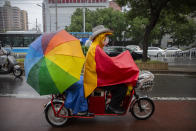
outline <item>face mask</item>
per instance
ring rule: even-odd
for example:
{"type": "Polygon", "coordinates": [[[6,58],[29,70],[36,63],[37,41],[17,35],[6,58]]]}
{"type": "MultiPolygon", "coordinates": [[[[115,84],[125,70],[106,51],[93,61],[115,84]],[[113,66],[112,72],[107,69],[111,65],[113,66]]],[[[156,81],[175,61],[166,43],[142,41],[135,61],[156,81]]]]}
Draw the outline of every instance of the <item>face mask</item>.
{"type": "Polygon", "coordinates": [[[109,37],[106,37],[104,41],[103,40],[103,45],[106,46],[109,42],[109,37]]]}

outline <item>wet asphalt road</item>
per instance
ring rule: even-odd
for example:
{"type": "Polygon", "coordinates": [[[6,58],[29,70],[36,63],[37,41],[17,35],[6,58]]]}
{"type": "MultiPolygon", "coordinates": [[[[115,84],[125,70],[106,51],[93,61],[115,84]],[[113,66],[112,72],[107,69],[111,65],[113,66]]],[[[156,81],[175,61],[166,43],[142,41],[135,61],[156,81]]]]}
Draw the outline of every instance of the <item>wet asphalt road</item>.
{"type": "MultiPolygon", "coordinates": [[[[90,119],[74,119],[68,127],[56,128],[52,127],[46,120],[45,118],[43,105],[48,103],[50,99],[43,98],[45,99],[41,99],[39,95],[26,83],[24,77],[21,79],[16,79],[11,75],[0,75],[0,96],[13,96],[11,97],[0,97],[0,131],[62,131],[66,130],[73,131],[106,131],[110,130],[117,131],[175,131],[196,131],[196,101],[180,100],[160,100],[154,100],[155,106],[155,112],[150,119],[146,120],[136,120],[129,112],[124,116],[113,117],[111,116],[98,116],[94,118],[90,119]]],[[[155,74],[155,86],[150,94],[151,97],[165,97],[163,98],[172,97],[187,97],[196,98],[196,76],[189,75],[169,74],[155,74]]]]}
{"type": "MultiPolygon", "coordinates": [[[[155,74],[155,85],[151,93],[150,92],[150,96],[155,97],[192,97],[196,98],[196,75],[189,75],[185,73],[186,74],[155,74]]],[[[41,97],[34,90],[27,84],[24,76],[20,79],[16,79],[12,74],[6,75],[0,74],[0,96],[12,96],[32,98],[37,97],[41,97]]],[[[188,59],[190,58],[180,57],[152,57],[151,60],[156,60],[168,62],[169,67],[169,70],[175,70],[188,71],[188,72],[192,71],[196,72],[196,58],[188,59]]]]}
{"type": "Polygon", "coordinates": [[[196,76],[192,75],[188,75],[170,74],[159,74],[155,75],[155,85],[151,93],[151,96],[154,97],[195,97],[196,99],[196,76]]]}
{"type": "MultiPolygon", "coordinates": [[[[152,91],[149,95],[152,97],[192,97],[196,98],[196,76],[192,75],[188,75],[184,74],[180,75],[181,74],[155,74],[155,85],[152,91]]],[[[12,75],[0,75],[0,96],[13,96],[27,98],[40,98],[39,94],[32,89],[26,82],[24,76],[19,79],[20,78],[16,78],[12,75]]]]}
{"type": "MultiPolygon", "coordinates": [[[[0,131],[63,131],[67,130],[72,131],[110,131],[110,130],[117,131],[178,131],[196,131],[196,101],[186,101],[188,100],[181,101],[177,100],[164,101],[154,100],[155,104],[155,112],[151,118],[143,121],[137,120],[129,113],[124,116],[120,117],[112,117],[102,116],[96,117],[92,119],[77,119],[73,121],[70,126],[61,128],[54,128],[49,125],[46,120],[44,116],[43,109],[43,104],[49,103],[49,99],[41,99],[39,95],[25,82],[24,76],[20,79],[15,79],[13,75],[0,75],[0,131]],[[12,96],[10,97],[2,97],[4,96],[12,96]]],[[[155,85],[150,95],[152,97],[165,97],[163,98],[172,97],[187,97],[196,98],[196,76],[192,75],[182,74],[155,74],[155,85]]],[[[195,62],[188,65],[189,71],[195,69],[195,62]]],[[[179,62],[180,68],[187,70],[187,65],[181,64],[179,62]]],[[[176,69],[176,65],[171,62],[169,63],[176,69]]]]}
{"type": "Polygon", "coordinates": [[[11,74],[9,75],[0,75],[0,95],[3,96],[12,96],[25,97],[29,98],[27,97],[39,97],[39,94],[32,88],[27,84],[24,76],[20,77],[21,78],[16,78],[12,75],[11,74]]]}

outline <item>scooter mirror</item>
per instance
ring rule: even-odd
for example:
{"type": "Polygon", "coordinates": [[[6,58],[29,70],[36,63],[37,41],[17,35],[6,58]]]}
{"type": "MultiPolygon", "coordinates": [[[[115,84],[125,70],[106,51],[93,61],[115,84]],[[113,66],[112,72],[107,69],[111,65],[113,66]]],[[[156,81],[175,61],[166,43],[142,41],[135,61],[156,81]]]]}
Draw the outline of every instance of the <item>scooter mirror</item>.
{"type": "Polygon", "coordinates": [[[6,55],[10,55],[11,53],[11,51],[7,50],[6,53],[6,55]]]}

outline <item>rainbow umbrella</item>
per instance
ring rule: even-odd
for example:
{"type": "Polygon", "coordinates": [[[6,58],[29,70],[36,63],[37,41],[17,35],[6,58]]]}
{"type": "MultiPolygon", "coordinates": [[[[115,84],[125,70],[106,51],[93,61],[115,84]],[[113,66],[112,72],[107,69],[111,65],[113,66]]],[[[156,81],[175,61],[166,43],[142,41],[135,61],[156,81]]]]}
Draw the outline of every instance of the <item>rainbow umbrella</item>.
{"type": "Polygon", "coordinates": [[[27,81],[28,84],[32,87],[41,95],[46,95],[51,94],[62,93],[73,84],[79,80],[80,80],[80,76],[81,72],[84,62],[85,57],[84,57],[80,43],[78,39],[74,37],[64,30],[62,30],[57,32],[44,34],[42,35],[33,42],[31,44],[27,53],[24,64],[25,70],[25,74],[27,81]]]}

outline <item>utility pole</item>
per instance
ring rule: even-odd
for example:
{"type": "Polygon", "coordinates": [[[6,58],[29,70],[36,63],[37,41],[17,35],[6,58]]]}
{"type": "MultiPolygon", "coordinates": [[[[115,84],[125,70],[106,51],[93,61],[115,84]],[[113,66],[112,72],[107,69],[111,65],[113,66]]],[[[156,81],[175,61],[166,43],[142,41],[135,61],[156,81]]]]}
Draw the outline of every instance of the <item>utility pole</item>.
{"type": "Polygon", "coordinates": [[[37,20],[37,17],[36,20],[36,32],[38,32],[37,20]]]}
{"type": "Polygon", "coordinates": [[[50,33],[51,31],[51,16],[49,16],[50,18],[50,33]]]}
{"type": "Polygon", "coordinates": [[[57,0],[56,1],[56,30],[57,32],[58,24],[57,18],[58,20],[57,13],[57,0]]]}

